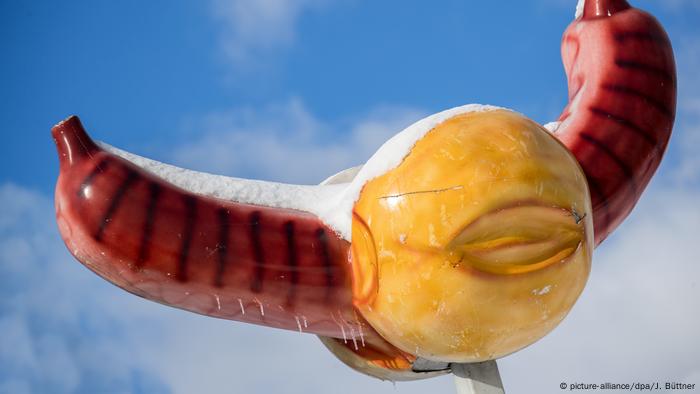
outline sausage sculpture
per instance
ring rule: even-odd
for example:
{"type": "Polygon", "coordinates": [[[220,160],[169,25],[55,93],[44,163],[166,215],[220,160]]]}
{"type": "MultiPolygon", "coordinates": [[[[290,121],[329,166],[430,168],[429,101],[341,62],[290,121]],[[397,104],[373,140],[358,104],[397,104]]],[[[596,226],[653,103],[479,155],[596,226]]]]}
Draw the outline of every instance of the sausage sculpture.
{"type": "Polygon", "coordinates": [[[127,291],[157,302],[214,317],[317,334],[331,351],[349,366],[372,376],[395,380],[419,379],[444,372],[449,362],[475,362],[499,358],[525,347],[547,334],[565,317],[583,289],[589,273],[592,251],[628,215],[660,162],[670,136],[675,112],[676,82],[673,54],[667,34],[653,17],[621,0],[581,0],[576,18],[564,35],[562,51],[571,100],[557,121],[545,128],[517,113],[497,107],[470,105],[445,111],[419,121],[389,140],[363,167],[345,171],[319,186],[298,186],[221,177],[186,170],[142,158],[93,141],[74,116],[52,128],[60,159],[60,173],[56,189],[57,224],[68,248],[87,268],[127,291]]]}

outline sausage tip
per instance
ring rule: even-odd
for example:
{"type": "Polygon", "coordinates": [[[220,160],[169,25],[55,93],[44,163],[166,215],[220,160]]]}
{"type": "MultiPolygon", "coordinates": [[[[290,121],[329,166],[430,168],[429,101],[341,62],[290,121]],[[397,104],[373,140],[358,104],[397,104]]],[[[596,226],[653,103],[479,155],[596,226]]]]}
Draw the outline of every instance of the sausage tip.
{"type": "Polygon", "coordinates": [[[76,115],[72,115],[52,127],[51,132],[58,151],[59,159],[61,167],[69,166],[90,156],[99,149],[93,140],[89,137],[80,120],[76,115]]]}

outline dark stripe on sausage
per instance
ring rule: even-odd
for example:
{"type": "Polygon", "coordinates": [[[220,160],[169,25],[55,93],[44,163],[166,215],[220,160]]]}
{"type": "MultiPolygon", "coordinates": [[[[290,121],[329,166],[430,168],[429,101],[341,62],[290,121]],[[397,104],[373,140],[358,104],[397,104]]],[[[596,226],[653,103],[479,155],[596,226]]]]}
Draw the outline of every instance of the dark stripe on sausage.
{"type": "Polygon", "coordinates": [[[98,163],[95,167],[86,177],[81,184],[77,192],[78,196],[81,198],[85,198],[85,190],[91,185],[95,178],[98,174],[103,172],[108,168],[109,160],[105,158],[98,163]]]}
{"type": "Polygon", "coordinates": [[[662,68],[632,60],[616,59],[615,63],[618,67],[626,69],[635,70],[648,73],[657,75],[670,82],[674,82],[675,80],[674,76],[666,70],[662,68]]]}
{"type": "Polygon", "coordinates": [[[122,201],[126,192],[139,177],[136,171],[127,168],[127,176],[118,187],[110,199],[110,204],[101,221],[98,230],[95,235],[96,241],[101,242],[106,228],[113,219],[113,217],[122,201]]]}
{"type": "Polygon", "coordinates": [[[284,230],[287,242],[287,258],[290,274],[290,287],[287,296],[287,305],[289,306],[293,305],[299,279],[297,249],[296,251],[295,236],[295,230],[294,221],[291,220],[284,223],[284,230]]]}
{"type": "Polygon", "coordinates": [[[607,111],[603,109],[596,107],[590,107],[589,110],[595,115],[604,118],[608,120],[613,121],[638,135],[652,146],[653,149],[657,150],[658,148],[656,139],[652,135],[651,133],[643,129],[635,124],[631,121],[621,117],[614,115],[607,111]]]}
{"type": "Polygon", "coordinates": [[[223,287],[223,276],[225,272],[228,249],[229,235],[230,231],[229,212],[226,208],[219,208],[217,212],[219,233],[219,237],[217,247],[217,267],[214,282],[215,287],[223,287]]]}
{"type": "Polygon", "coordinates": [[[197,198],[191,195],[184,195],[183,197],[185,208],[185,223],[183,229],[182,239],[178,258],[179,256],[176,279],[181,282],[186,282],[188,278],[187,268],[191,243],[193,235],[196,217],[197,203],[197,198]]]}
{"type": "Polygon", "coordinates": [[[604,221],[604,223],[594,223],[595,226],[602,228],[606,228],[610,220],[610,213],[608,205],[608,199],[604,194],[597,180],[589,175],[585,168],[583,168],[584,172],[586,176],[589,188],[591,195],[592,204],[594,212],[604,212],[602,218],[604,221]]]}
{"type": "Polygon", "coordinates": [[[655,42],[657,43],[668,44],[668,39],[664,35],[649,33],[651,32],[633,31],[628,31],[624,32],[619,32],[614,34],[614,38],[617,42],[622,43],[627,40],[646,41],[655,42]]]}
{"type": "Polygon", "coordinates": [[[328,236],[323,228],[320,228],[315,231],[316,238],[320,245],[319,253],[321,258],[324,269],[326,284],[326,302],[330,299],[331,292],[334,284],[333,271],[332,263],[330,255],[328,248],[328,236]]]}
{"type": "Polygon", "coordinates": [[[653,97],[645,93],[635,89],[626,86],[615,84],[605,84],[601,87],[605,90],[625,95],[633,96],[643,100],[646,103],[650,105],[656,109],[663,114],[672,119],[674,116],[673,112],[670,110],[664,102],[653,97]]]}
{"type": "Polygon", "coordinates": [[[158,199],[161,192],[161,186],[155,182],[151,182],[149,185],[149,190],[150,192],[148,205],[145,212],[146,215],[143,227],[139,250],[139,254],[136,261],[135,268],[142,268],[149,257],[150,252],[151,240],[157,207],[158,199]]]}
{"type": "Polygon", "coordinates": [[[253,252],[254,265],[254,276],[251,285],[251,291],[258,293],[262,291],[262,284],[265,272],[263,250],[260,237],[260,223],[261,211],[253,211],[248,218],[248,222],[250,229],[250,235],[253,252]]]}
{"type": "Polygon", "coordinates": [[[601,151],[610,157],[619,167],[623,173],[628,179],[632,192],[636,192],[637,188],[636,183],[633,172],[626,163],[622,160],[601,141],[590,135],[582,132],[580,134],[581,139],[587,142],[597,149],[601,151]]]}

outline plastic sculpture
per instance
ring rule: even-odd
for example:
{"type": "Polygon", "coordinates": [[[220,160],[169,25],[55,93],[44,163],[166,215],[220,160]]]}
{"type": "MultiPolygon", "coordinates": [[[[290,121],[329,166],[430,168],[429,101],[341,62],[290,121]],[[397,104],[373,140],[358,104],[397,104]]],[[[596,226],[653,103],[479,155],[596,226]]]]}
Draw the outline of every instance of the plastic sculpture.
{"type": "Polygon", "coordinates": [[[317,334],[331,351],[349,366],[372,376],[396,380],[420,379],[444,372],[439,363],[493,360],[516,351],[542,338],[564,318],[583,289],[589,274],[592,250],[626,218],[658,166],[670,136],[675,113],[676,81],[673,55],[667,34],[653,17],[621,0],[589,0],[580,2],[575,20],[563,36],[562,55],[568,79],[570,101],[558,120],[545,128],[517,113],[497,107],[470,105],[445,111],[419,121],[389,140],[364,166],[344,171],[319,186],[301,186],[235,179],[193,172],[142,158],[91,140],[75,116],[52,128],[60,159],[60,174],[56,190],[56,216],[65,243],[77,259],[99,275],[127,291],[164,304],[215,317],[317,334]]]}

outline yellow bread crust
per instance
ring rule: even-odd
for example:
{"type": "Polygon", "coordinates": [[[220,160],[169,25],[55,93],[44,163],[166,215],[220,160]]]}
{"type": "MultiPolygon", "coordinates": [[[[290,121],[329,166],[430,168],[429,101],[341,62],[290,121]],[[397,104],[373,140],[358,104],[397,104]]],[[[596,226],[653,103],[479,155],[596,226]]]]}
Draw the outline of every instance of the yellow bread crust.
{"type": "Polygon", "coordinates": [[[593,241],[591,205],[585,176],[571,153],[539,125],[519,114],[505,110],[459,114],[438,125],[417,142],[398,167],[366,183],[354,207],[352,231],[353,289],[355,305],[369,323],[391,344],[410,354],[432,360],[454,362],[475,362],[501,357],[531,344],[551,331],[567,314],[584,288],[589,273],[593,241]]]}

